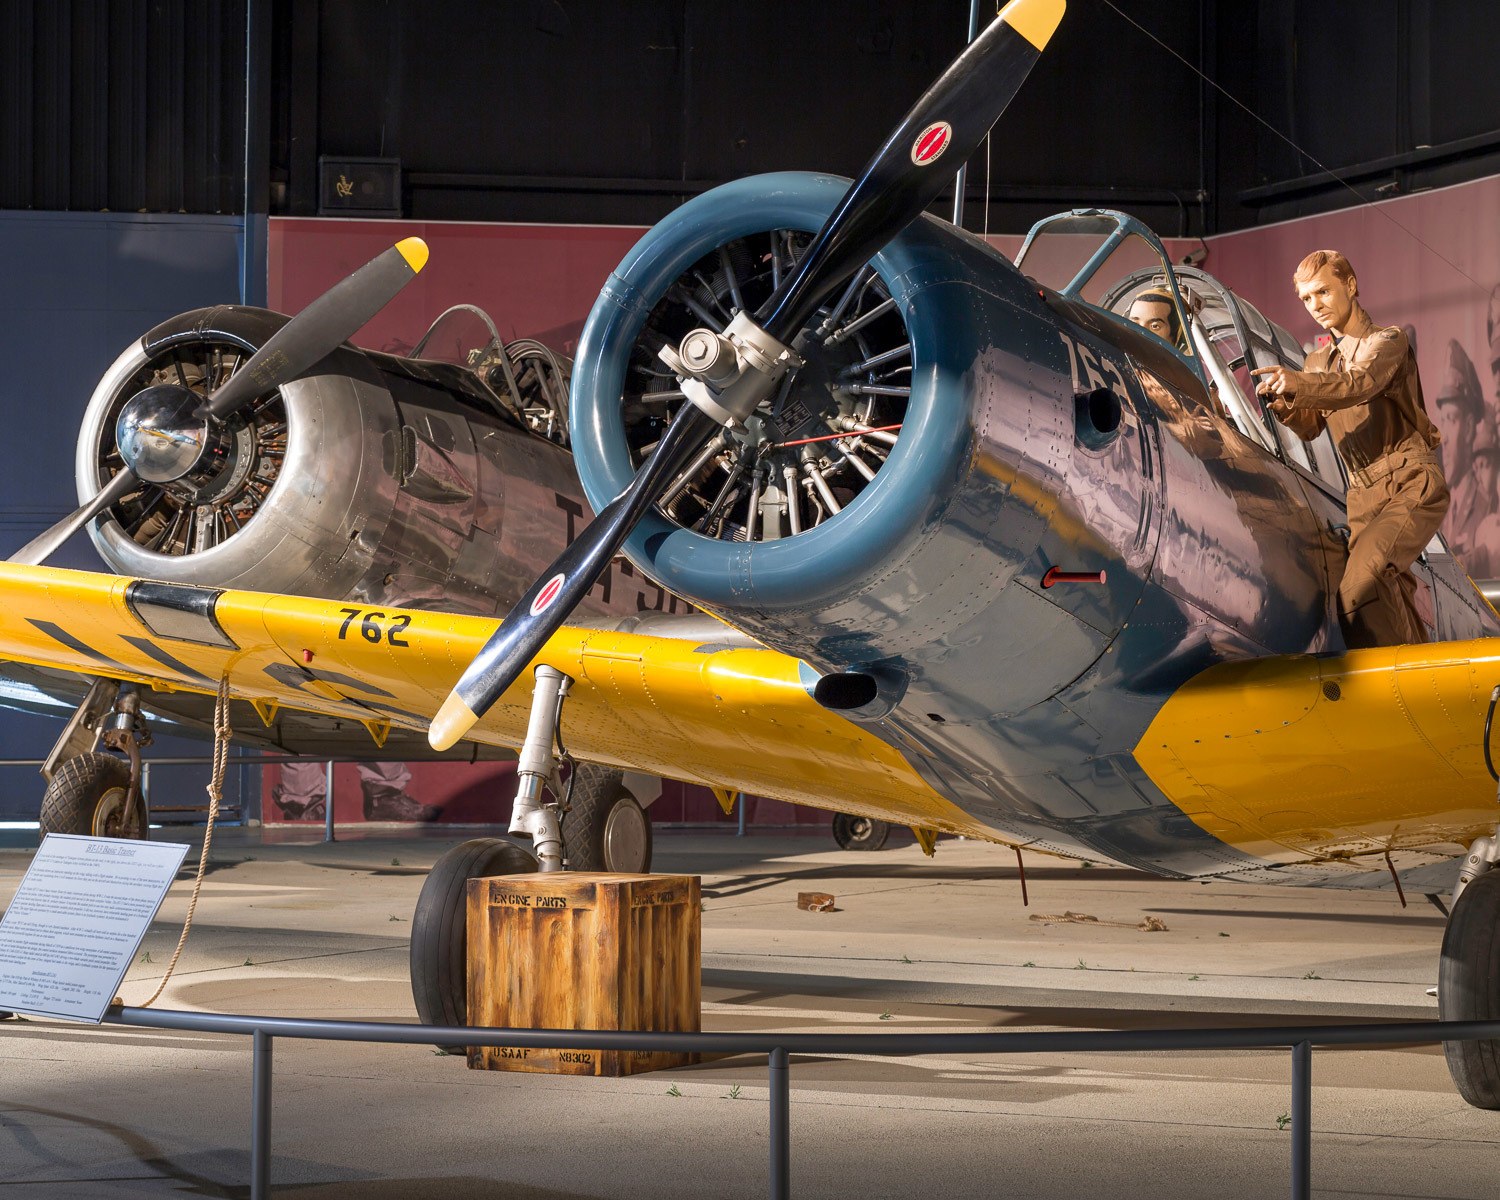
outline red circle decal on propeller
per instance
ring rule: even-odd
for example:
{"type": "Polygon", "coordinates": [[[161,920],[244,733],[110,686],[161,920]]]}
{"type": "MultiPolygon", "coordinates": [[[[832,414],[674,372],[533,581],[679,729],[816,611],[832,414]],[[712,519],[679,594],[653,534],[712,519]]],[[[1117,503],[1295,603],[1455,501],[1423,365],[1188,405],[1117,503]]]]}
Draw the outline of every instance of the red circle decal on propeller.
{"type": "Polygon", "coordinates": [[[911,158],[914,164],[921,166],[929,165],[942,155],[951,141],[952,133],[951,125],[945,121],[939,121],[931,124],[923,130],[913,144],[911,151],[911,158]]]}
{"type": "Polygon", "coordinates": [[[538,594],[530,607],[530,615],[535,616],[539,615],[552,605],[560,592],[566,580],[565,574],[559,573],[549,579],[538,594]]]}

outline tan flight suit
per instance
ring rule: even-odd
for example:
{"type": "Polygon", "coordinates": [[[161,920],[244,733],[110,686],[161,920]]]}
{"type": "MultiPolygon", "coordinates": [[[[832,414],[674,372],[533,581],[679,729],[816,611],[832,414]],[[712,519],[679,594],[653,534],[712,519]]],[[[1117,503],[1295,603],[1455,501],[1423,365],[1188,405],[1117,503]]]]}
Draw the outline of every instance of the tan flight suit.
{"type": "Polygon", "coordinates": [[[1451,500],[1436,447],[1441,437],[1425,412],[1415,358],[1401,329],[1376,326],[1360,307],[1340,340],[1311,352],[1302,371],[1289,373],[1290,410],[1281,419],[1305,440],[1313,440],[1327,426],[1350,477],[1346,503],[1350,534],[1348,561],[1338,589],[1339,612],[1347,645],[1353,648],[1426,642],[1427,634],[1413,603],[1417,584],[1409,569],[1439,528],[1451,500]]]}

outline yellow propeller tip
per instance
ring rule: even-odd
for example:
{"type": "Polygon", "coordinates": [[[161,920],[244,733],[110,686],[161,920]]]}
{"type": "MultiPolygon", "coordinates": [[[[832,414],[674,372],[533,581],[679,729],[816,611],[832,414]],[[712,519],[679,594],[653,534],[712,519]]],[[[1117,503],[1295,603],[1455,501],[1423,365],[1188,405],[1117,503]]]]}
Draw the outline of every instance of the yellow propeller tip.
{"type": "Polygon", "coordinates": [[[430,744],[435,750],[444,751],[456,744],[469,732],[479,719],[455,691],[448,696],[430,724],[428,738],[430,744]]]}
{"type": "Polygon", "coordinates": [[[395,248],[399,251],[414,273],[419,273],[425,265],[429,256],[429,249],[425,242],[419,237],[409,237],[397,243],[395,248]]]}
{"type": "Polygon", "coordinates": [[[998,19],[1002,20],[1040,51],[1044,49],[1062,19],[1066,7],[1065,0],[1011,0],[1000,13],[998,19]]]}

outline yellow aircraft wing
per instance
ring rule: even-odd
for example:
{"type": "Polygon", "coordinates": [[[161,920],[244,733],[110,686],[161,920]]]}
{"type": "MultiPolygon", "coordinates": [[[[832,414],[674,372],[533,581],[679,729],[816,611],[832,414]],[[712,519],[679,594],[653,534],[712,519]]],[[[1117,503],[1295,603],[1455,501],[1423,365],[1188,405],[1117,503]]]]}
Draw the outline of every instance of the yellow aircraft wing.
{"type": "MultiPolygon", "coordinates": [[[[1356,651],[1337,657],[1276,657],[1214,666],[1168,697],[1133,753],[1163,794],[1209,834],[1269,864],[1328,860],[1425,847],[1461,848],[1492,831],[1500,810],[1483,758],[1482,730],[1491,687],[1500,676],[1500,642],[1484,640],[1356,651]]],[[[376,609],[334,601],[154,583],[110,575],[0,563],[0,659],[134,681],[158,690],[212,694],[226,675],[234,698],[253,704],[266,722],[282,707],[363,723],[378,743],[393,726],[419,732],[496,624],[493,620],[417,610],[376,609]]],[[[563,739],[578,757],[672,778],[971,837],[1009,841],[934,791],[892,747],[813,702],[801,663],[772,650],[564,626],[538,657],[576,680],[564,710],[563,739]]],[[[472,734],[480,743],[516,747],[524,737],[532,689],[525,679],[505,693],[472,734]]]]}
{"type": "MultiPolygon", "coordinates": [[[[433,711],[496,626],[494,620],[415,610],[381,609],[323,600],[155,583],[104,574],[0,563],[0,658],[137,682],[157,690],[213,693],[226,675],[233,698],[251,703],[267,722],[281,706],[363,722],[378,742],[391,726],[423,731],[433,711]]],[[[707,645],[691,641],[563,627],[537,658],[576,680],[564,708],[563,735],[568,749],[582,759],[934,830],[993,838],[997,836],[930,788],[892,748],[812,701],[797,660],[767,649],[707,645]]],[[[482,742],[519,747],[529,715],[531,683],[525,678],[502,696],[471,736],[482,742]]]]}
{"type": "Polygon", "coordinates": [[[1458,854],[1477,837],[1491,835],[1500,816],[1495,782],[1485,766],[1484,729],[1491,691],[1500,679],[1500,639],[1475,640],[1358,650],[1331,657],[1285,656],[1221,664],[1203,672],[1168,698],[1135,749],[1135,758],[1160,789],[1199,825],[1225,843],[1272,862],[1295,862],[1438,846],[1458,854]]]}

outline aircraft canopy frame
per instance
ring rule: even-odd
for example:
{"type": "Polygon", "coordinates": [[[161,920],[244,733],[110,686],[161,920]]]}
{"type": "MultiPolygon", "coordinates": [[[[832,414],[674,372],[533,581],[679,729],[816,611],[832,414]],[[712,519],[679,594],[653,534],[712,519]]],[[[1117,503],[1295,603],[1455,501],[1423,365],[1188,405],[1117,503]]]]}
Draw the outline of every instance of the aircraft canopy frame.
{"type": "Polygon", "coordinates": [[[1118,319],[1126,319],[1131,303],[1147,288],[1170,292],[1182,329],[1189,334],[1183,346],[1167,343],[1216,395],[1238,430],[1271,454],[1297,468],[1340,497],[1347,489],[1347,477],[1327,431],[1308,444],[1272,417],[1253,386],[1252,369],[1279,364],[1300,370],[1306,355],[1296,338],[1208,273],[1188,265],[1174,266],[1158,237],[1138,219],[1113,209],[1072,209],[1038,221],[1028,233],[1015,260],[1016,267],[1065,298],[1099,309],[1118,319]]]}

